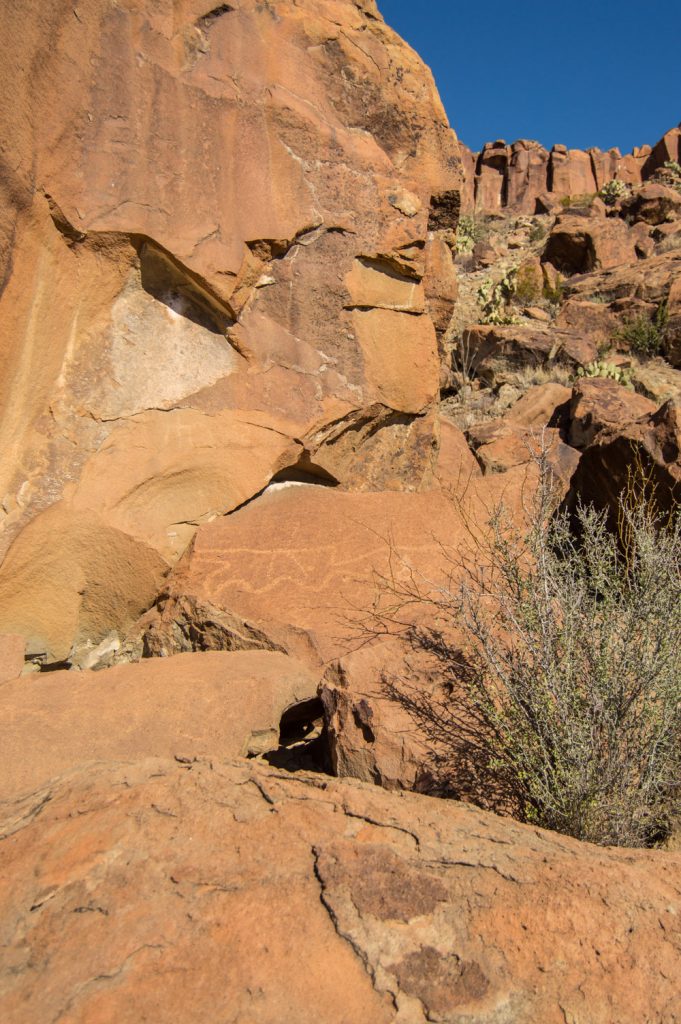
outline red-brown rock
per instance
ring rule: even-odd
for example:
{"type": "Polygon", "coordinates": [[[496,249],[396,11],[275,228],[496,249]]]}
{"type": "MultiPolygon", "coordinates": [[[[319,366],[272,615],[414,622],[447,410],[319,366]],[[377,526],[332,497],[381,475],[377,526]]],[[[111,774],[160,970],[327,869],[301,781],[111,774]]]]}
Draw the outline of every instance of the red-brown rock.
{"type": "Polygon", "coordinates": [[[161,614],[148,628],[146,644],[151,653],[164,656],[178,650],[256,647],[283,650],[316,668],[352,650],[367,621],[378,591],[378,578],[390,571],[391,558],[398,556],[400,573],[411,569],[435,579],[447,570],[442,558],[443,547],[458,549],[472,543],[467,521],[480,521],[503,496],[514,512],[520,510],[519,495],[527,477],[524,469],[501,483],[496,479],[484,480],[460,462],[453,488],[456,502],[439,493],[342,493],[326,487],[289,485],[264,495],[238,512],[199,528],[190,551],[169,580],[168,595],[161,603],[161,614]]]}
{"type": "Polygon", "coordinates": [[[133,762],[152,757],[180,758],[188,762],[198,757],[222,759],[264,753],[278,748],[281,718],[286,711],[315,697],[319,680],[301,665],[282,654],[268,651],[187,653],[164,659],[146,659],[136,664],[123,664],[98,672],[56,672],[33,674],[5,684],[0,691],[0,742],[5,763],[0,782],[0,801],[30,791],[57,776],[91,762],[114,761],[133,762]]]}
{"type": "MultiPolygon", "coordinates": [[[[15,41],[1,70],[0,133],[5,159],[0,181],[0,350],[3,357],[0,557],[17,537],[25,564],[43,558],[42,537],[55,537],[46,576],[65,550],[80,566],[65,573],[64,615],[50,587],[13,576],[12,559],[0,568],[0,602],[11,627],[56,659],[114,629],[149,605],[149,586],[185,549],[199,523],[248,501],[280,473],[311,462],[321,433],[378,415],[377,432],[389,417],[426,418],[439,396],[440,372],[436,330],[445,331],[457,284],[450,251],[460,206],[461,173],[457,143],[425,65],[384,23],[373,1],[283,2],[274,9],[253,0],[203,10],[192,0],[152,3],[54,0],[47,17],[38,3],[9,0],[0,13],[2,37],[15,41]],[[124,615],[114,614],[108,596],[128,588],[124,559],[97,560],[113,530],[139,549],[140,582],[131,589],[124,615]],[[99,632],[90,636],[78,608],[83,579],[99,632]],[[59,501],[65,537],[46,520],[29,534],[23,527],[40,523],[59,501]],[[22,600],[43,622],[18,621],[16,606],[22,600]],[[83,517],[88,518],[88,544],[81,543],[83,517]]],[[[423,453],[435,436],[400,420],[399,430],[381,432],[386,486],[418,487],[425,470],[423,453]]],[[[345,445],[337,479],[351,486],[361,477],[366,462],[345,445]]]]}
{"type": "Polygon", "coordinates": [[[584,379],[575,385],[570,403],[568,437],[570,445],[582,451],[591,444],[598,432],[606,428],[618,428],[655,412],[657,407],[653,402],[614,381],[602,378],[584,379]]]}
{"type": "Polygon", "coordinates": [[[627,488],[645,480],[647,488],[654,493],[657,506],[662,513],[677,509],[681,499],[681,406],[670,400],[658,410],[649,415],[612,425],[605,425],[598,431],[584,450],[567,499],[567,507],[574,508],[579,501],[608,511],[612,522],[616,521],[620,495],[627,488]]]}
{"type": "Polygon", "coordinates": [[[543,258],[564,274],[585,274],[600,268],[605,269],[636,261],[634,241],[626,224],[617,219],[593,219],[572,214],[559,217],[549,237],[543,258]]]}
{"type": "Polygon", "coordinates": [[[622,215],[633,222],[642,222],[653,226],[681,217],[681,194],[674,189],[658,183],[649,182],[623,201],[621,208],[622,215]]]}
{"type": "Polygon", "coordinates": [[[392,795],[370,786],[308,775],[289,775],[250,763],[197,762],[186,766],[153,759],[137,766],[103,765],[57,779],[20,802],[4,805],[0,854],[1,943],[0,1016],[13,1024],[45,1024],[58,1018],[77,1024],[111,1021],[121,1024],[231,1021],[253,1024],[344,1024],[440,1021],[484,1024],[505,1019],[518,1024],[564,1024],[566,1019],[639,1024],[645,1020],[676,1024],[681,950],[678,853],[605,850],[517,824],[466,806],[412,794],[392,795]]]}
{"type": "Polygon", "coordinates": [[[568,150],[564,145],[557,145],[552,148],[550,155],[549,188],[552,192],[565,196],[572,196],[593,194],[597,191],[597,187],[590,155],[585,152],[575,149],[568,150]]]}

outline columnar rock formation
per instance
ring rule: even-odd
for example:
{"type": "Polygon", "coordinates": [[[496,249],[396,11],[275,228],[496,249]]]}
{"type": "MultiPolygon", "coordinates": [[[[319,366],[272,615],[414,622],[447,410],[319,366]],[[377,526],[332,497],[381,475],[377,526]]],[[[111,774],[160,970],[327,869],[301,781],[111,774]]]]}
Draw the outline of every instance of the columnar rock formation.
{"type": "Polygon", "coordinates": [[[503,141],[487,142],[480,153],[474,153],[465,146],[461,146],[464,175],[463,207],[468,211],[496,212],[506,208],[517,213],[530,214],[538,212],[538,201],[547,196],[557,200],[565,197],[597,193],[607,181],[617,178],[627,184],[640,185],[668,161],[679,162],[681,151],[681,126],[669,130],[655,146],[645,145],[634,149],[632,153],[623,155],[615,148],[605,152],[595,148],[583,151],[556,144],[549,152],[537,142],[521,139],[509,145],[503,141]]]}

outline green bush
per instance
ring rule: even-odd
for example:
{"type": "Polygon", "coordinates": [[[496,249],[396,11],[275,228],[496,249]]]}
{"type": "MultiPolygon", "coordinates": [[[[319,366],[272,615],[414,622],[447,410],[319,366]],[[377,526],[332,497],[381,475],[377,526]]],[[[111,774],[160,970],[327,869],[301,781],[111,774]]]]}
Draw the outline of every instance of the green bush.
{"type": "Polygon", "coordinates": [[[518,267],[512,281],[513,299],[521,305],[531,305],[537,303],[543,296],[543,285],[541,269],[530,263],[518,267]]]}
{"type": "Polygon", "coordinates": [[[577,209],[588,209],[592,204],[598,193],[589,193],[587,194],[579,194],[569,195],[561,198],[560,203],[563,208],[567,210],[572,208],[577,209]]]}
{"type": "Polygon", "coordinates": [[[556,511],[545,451],[540,454],[541,480],[527,533],[512,526],[501,507],[492,512],[487,535],[478,532],[474,558],[453,557],[449,587],[413,580],[391,592],[393,620],[402,623],[402,635],[422,654],[434,658],[445,680],[439,696],[407,684],[392,683],[388,692],[404,706],[430,741],[432,753],[428,767],[434,792],[472,801],[528,822],[595,843],[636,847],[653,845],[668,835],[681,784],[681,514],[663,521],[641,489],[621,500],[618,536],[608,531],[605,518],[590,508],[578,509],[576,533],[567,515],[556,511]],[[419,607],[418,625],[407,625],[406,607],[419,607]]]}
{"type": "Polygon", "coordinates": [[[548,232],[547,227],[541,224],[534,224],[531,229],[529,236],[529,240],[531,244],[541,241],[547,236],[548,232]]]}
{"type": "Polygon", "coordinates": [[[543,296],[552,306],[556,307],[560,306],[564,296],[564,279],[559,275],[555,278],[555,283],[551,284],[548,279],[545,280],[543,288],[543,296]]]}
{"type": "Polygon", "coordinates": [[[659,354],[664,338],[664,333],[668,320],[667,302],[663,302],[658,307],[652,319],[644,315],[640,315],[625,322],[622,328],[616,332],[616,338],[626,343],[631,350],[642,357],[651,357],[659,354]]]}
{"type": "Polygon", "coordinates": [[[660,172],[658,172],[661,179],[664,183],[678,191],[681,192],[681,165],[676,161],[666,161],[663,166],[660,172]]]}
{"type": "Polygon", "coordinates": [[[477,298],[481,311],[480,322],[485,324],[504,325],[516,323],[516,316],[508,309],[508,305],[514,294],[516,271],[512,270],[502,278],[499,282],[495,283],[489,278],[484,280],[477,290],[477,298]]]}

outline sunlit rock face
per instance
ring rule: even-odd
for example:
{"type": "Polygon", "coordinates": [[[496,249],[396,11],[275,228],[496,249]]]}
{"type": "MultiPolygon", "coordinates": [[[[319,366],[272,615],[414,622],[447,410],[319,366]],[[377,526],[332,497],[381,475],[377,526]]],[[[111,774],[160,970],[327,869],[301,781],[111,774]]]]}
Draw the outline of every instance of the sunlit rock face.
{"type": "MultiPolygon", "coordinates": [[[[0,551],[22,544],[0,572],[0,609],[8,630],[26,634],[33,652],[60,661],[78,641],[98,641],[84,618],[115,630],[125,624],[111,606],[83,618],[82,604],[102,604],[95,591],[117,590],[118,570],[111,566],[104,580],[85,563],[71,585],[62,564],[94,546],[93,523],[117,531],[141,547],[147,565],[173,565],[199,523],[249,500],[285,468],[311,462],[332,431],[400,426],[399,444],[383,445],[398,462],[381,477],[391,488],[413,487],[412,468],[422,478],[437,440],[436,420],[426,415],[438,398],[440,375],[437,337],[447,325],[457,287],[451,252],[462,177],[458,146],[426,66],[385,24],[372,0],[265,3],[245,0],[213,7],[192,0],[56,2],[48,5],[10,0],[0,14],[4,37],[13,41],[3,65],[0,170],[0,345],[3,355],[0,477],[3,529],[0,551]],[[32,521],[35,535],[49,536],[54,583],[32,574],[31,538],[20,533],[32,521]],[[67,631],[48,628],[38,610],[74,587],[67,631]],[[57,504],[60,527],[40,528],[38,519],[57,504]]],[[[337,483],[350,485],[362,475],[347,444],[337,483]]],[[[158,580],[155,568],[124,616],[140,611],[158,580]]]]}

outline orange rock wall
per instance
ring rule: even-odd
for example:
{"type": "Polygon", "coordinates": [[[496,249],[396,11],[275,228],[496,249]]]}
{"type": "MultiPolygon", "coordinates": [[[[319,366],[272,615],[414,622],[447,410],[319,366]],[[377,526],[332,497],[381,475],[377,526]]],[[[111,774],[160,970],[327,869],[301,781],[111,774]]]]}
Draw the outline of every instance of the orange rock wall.
{"type": "MultiPolygon", "coordinates": [[[[212,6],[209,0],[64,0],[6,0],[0,6],[0,29],[9,46],[0,67],[0,359],[0,556],[17,544],[8,564],[32,568],[37,548],[53,552],[55,586],[68,575],[58,552],[79,552],[71,605],[45,592],[37,576],[20,584],[0,567],[0,612],[8,629],[26,635],[30,646],[60,659],[83,629],[82,601],[117,588],[116,580],[90,576],[95,536],[72,535],[85,513],[108,537],[111,529],[130,537],[153,570],[147,583],[154,588],[159,555],[166,567],[178,559],[199,523],[248,501],[282,471],[310,458],[338,424],[404,419],[404,428],[431,409],[439,396],[438,334],[448,325],[457,289],[452,253],[462,176],[459,148],[426,65],[384,22],[373,0],[241,0],[212,6]],[[27,608],[68,605],[71,628],[28,628],[27,608]],[[44,517],[57,504],[58,534],[44,517]],[[25,542],[21,531],[37,524],[25,542]]],[[[434,439],[432,415],[429,438],[415,437],[406,456],[423,462],[434,439]]],[[[349,445],[342,482],[359,478],[362,470],[349,445]]]]}

